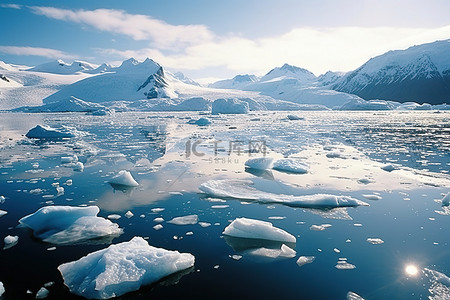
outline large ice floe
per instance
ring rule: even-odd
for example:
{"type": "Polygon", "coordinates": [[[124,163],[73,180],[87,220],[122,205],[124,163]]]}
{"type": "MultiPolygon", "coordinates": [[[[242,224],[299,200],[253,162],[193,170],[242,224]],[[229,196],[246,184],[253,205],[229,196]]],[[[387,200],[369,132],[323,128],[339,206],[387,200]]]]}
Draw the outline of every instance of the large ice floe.
{"type": "Polygon", "coordinates": [[[430,285],[428,289],[430,295],[428,298],[431,300],[439,300],[450,299],[450,278],[443,273],[433,270],[426,268],[423,269],[423,274],[428,278],[430,285]]]}
{"type": "Polygon", "coordinates": [[[299,196],[293,195],[277,194],[259,190],[253,186],[253,182],[250,180],[210,180],[200,185],[199,189],[203,192],[214,197],[230,198],[254,201],[261,203],[275,203],[293,207],[314,208],[354,207],[359,206],[368,206],[369,204],[360,200],[348,196],[324,194],[303,195],[299,196]]]}
{"type": "Polygon", "coordinates": [[[43,139],[54,139],[71,138],[76,137],[74,133],[69,131],[67,128],[63,128],[59,129],[44,125],[38,125],[28,131],[26,135],[26,137],[30,138],[43,139]]]}
{"type": "Polygon", "coordinates": [[[181,253],[151,246],[142,237],[134,237],[132,240],[114,245],[110,245],[108,248],[91,253],[78,260],[60,265],[58,268],[62,275],[64,280],[64,284],[69,288],[72,293],[91,299],[106,299],[123,295],[129,292],[138,290],[143,286],[154,283],[174,273],[182,271],[193,267],[196,258],[191,253],[181,253]]]}
{"type": "Polygon", "coordinates": [[[273,224],[269,222],[258,220],[246,218],[237,218],[224,229],[223,234],[234,237],[243,238],[255,239],[270,240],[289,243],[296,243],[296,238],[289,233],[279,228],[273,226],[273,224]]]}
{"type": "Polygon", "coordinates": [[[116,224],[106,219],[97,216],[100,210],[97,206],[82,207],[62,206],[47,206],[41,208],[37,211],[20,219],[19,222],[23,225],[32,229],[35,237],[49,243],[56,244],[95,243],[109,242],[114,238],[122,234],[123,230],[116,224]]]}

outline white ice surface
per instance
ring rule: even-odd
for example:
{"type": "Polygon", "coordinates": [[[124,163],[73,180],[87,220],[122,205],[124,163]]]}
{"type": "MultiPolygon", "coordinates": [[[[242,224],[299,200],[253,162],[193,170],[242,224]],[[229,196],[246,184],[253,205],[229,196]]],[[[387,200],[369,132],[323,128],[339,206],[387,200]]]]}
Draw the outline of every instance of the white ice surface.
{"type": "Polygon", "coordinates": [[[296,262],[299,267],[300,267],[306,264],[310,264],[310,263],[314,262],[315,258],[315,256],[300,256],[297,261],[298,262],[296,262]]]}
{"type": "Polygon", "coordinates": [[[349,291],[346,296],[347,298],[347,300],[364,300],[364,298],[363,298],[354,292],[350,291],[349,291]]]}
{"type": "Polygon", "coordinates": [[[91,253],[78,260],[60,265],[58,268],[62,275],[64,280],[64,284],[69,287],[70,291],[75,294],[88,298],[101,299],[106,299],[119,296],[129,292],[138,290],[143,286],[156,282],[169,275],[186,269],[192,267],[195,261],[195,257],[191,254],[187,253],[181,253],[151,246],[142,237],[134,237],[131,241],[109,246],[108,248],[91,253]]]}
{"type": "Polygon", "coordinates": [[[445,274],[428,268],[424,268],[423,271],[424,274],[428,279],[430,283],[428,290],[430,294],[429,299],[432,300],[443,300],[450,299],[450,278],[445,274]]]}
{"type": "Polygon", "coordinates": [[[245,163],[245,167],[252,169],[260,170],[264,170],[272,168],[273,162],[273,158],[269,157],[256,157],[258,158],[253,158],[246,161],[245,163]]]}
{"type": "Polygon", "coordinates": [[[19,237],[17,236],[13,236],[9,235],[4,238],[4,249],[8,249],[14,246],[18,243],[19,239],[19,237]]]}
{"type": "Polygon", "coordinates": [[[309,168],[307,164],[303,163],[300,159],[290,158],[286,158],[284,159],[280,159],[274,162],[273,166],[272,168],[276,170],[294,173],[303,174],[308,172],[309,168]]]}
{"type": "Polygon", "coordinates": [[[0,281],[0,297],[4,294],[5,290],[3,283],[0,281]]]}
{"type": "Polygon", "coordinates": [[[68,244],[80,242],[102,237],[115,236],[119,236],[123,232],[118,225],[106,219],[97,216],[100,210],[97,206],[82,207],[60,206],[48,206],[41,208],[37,211],[20,219],[19,222],[33,230],[35,236],[43,241],[55,244],[68,244]]]}
{"type": "Polygon", "coordinates": [[[212,104],[212,114],[245,114],[249,112],[249,104],[246,102],[239,100],[235,98],[230,98],[228,99],[219,99],[215,100],[212,104]]]}
{"type": "Polygon", "coordinates": [[[7,214],[7,211],[1,210],[0,211],[0,217],[1,217],[7,214]]]}
{"type": "Polygon", "coordinates": [[[109,183],[114,184],[133,187],[139,186],[139,183],[134,179],[129,171],[125,170],[120,170],[117,175],[114,176],[109,182],[109,183]]]}
{"type": "Polygon", "coordinates": [[[26,137],[31,138],[41,138],[45,139],[54,138],[71,138],[75,136],[74,134],[66,130],[53,128],[49,126],[43,125],[37,125],[37,126],[29,130],[27,134],[26,133],[26,137]]]}
{"type": "Polygon", "coordinates": [[[188,215],[186,216],[175,217],[166,223],[169,223],[177,225],[193,225],[198,223],[198,215],[188,215]]]}
{"type": "Polygon", "coordinates": [[[200,185],[199,189],[210,196],[217,197],[234,198],[236,199],[256,201],[262,203],[277,203],[295,207],[343,207],[368,206],[368,204],[357,199],[347,196],[343,196],[324,194],[318,194],[298,196],[291,195],[277,194],[261,191],[252,186],[252,181],[246,180],[210,180],[200,185]]]}
{"type": "Polygon", "coordinates": [[[296,238],[292,235],[285,231],[279,228],[274,227],[272,223],[259,220],[244,218],[237,218],[230,224],[226,227],[223,233],[225,235],[242,238],[260,239],[267,240],[271,240],[290,243],[296,243],[296,238]]]}

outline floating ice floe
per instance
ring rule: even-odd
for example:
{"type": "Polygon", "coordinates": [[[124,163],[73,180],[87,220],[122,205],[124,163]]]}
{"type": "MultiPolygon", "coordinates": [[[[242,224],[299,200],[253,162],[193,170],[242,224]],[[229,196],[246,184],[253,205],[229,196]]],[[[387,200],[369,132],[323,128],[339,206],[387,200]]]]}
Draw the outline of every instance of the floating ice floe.
{"type": "Polygon", "coordinates": [[[65,156],[61,157],[61,163],[63,164],[76,163],[78,161],[78,157],[75,155],[73,156],[65,156]]]}
{"type": "Polygon", "coordinates": [[[35,298],[38,299],[43,299],[47,298],[50,292],[49,291],[49,290],[44,287],[41,287],[37,293],[36,294],[35,298]]]}
{"type": "Polygon", "coordinates": [[[169,223],[177,225],[193,225],[198,223],[198,215],[188,215],[186,216],[175,217],[166,223],[169,223]]]}
{"type": "Polygon", "coordinates": [[[328,228],[332,226],[331,224],[327,224],[315,225],[315,224],[310,226],[310,230],[318,231],[322,231],[327,229],[328,228]]]}
{"type": "Polygon", "coordinates": [[[16,245],[17,245],[18,241],[19,241],[19,237],[17,236],[13,236],[9,235],[4,238],[4,244],[5,244],[3,249],[8,249],[16,245]]]}
{"type": "Polygon", "coordinates": [[[306,264],[310,264],[310,263],[314,262],[315,258],[315,256],[300,256],[296,262],[299,267],[300,267],[306,264]]]}
{"type": "Polygon", "coordinates": [[[193,119],[188,122],[188,124],[192,124],[200,126],[207,126],[211,124],[211,121],[207,118],[203,117],[196,120],[193,120],[193,119]]]}
{"type": "Polygon", "coordinates": [[[347,300],[364,300],[364,298],[354,292],[350,291],[349,291],[346,296],[347,300]]]}
{"type": "Polygon", "coordinates": [[[4,203],[6,199],[5,196],[1,195],[0,196],[0,204],[4,203]]]}
{"type": "Polygon", "coordinates": [[[382,239],[378,238],[367,238],[367,240],[366,241],[374,245],[382,244],[385,242],[382,239]]]}
{"type": "Polygon", "coordinates": [[[75,134],[71,132],[66,128],[57,129],[49,126],[43,125],[37,125],[37,126],[29,130],[27,134],[26,133],[26,137],[30,138],[45,139],[52,139],[71,138],[75,137],[75,134]]]}
{"type": "Polygon", "coordinates": [[[137,291],[143,286],[154,283],[174,273],[194,267],[195,257],[189,253],[181,253],[151,246],[141,237],[134,237],[131,241],[109,246],[108,248],[91,253],[78,260],[60,265],[58,268],[62,275],[64,280],[64,284],[69,288],[72,293],[88,298],[99,299],[107,299],[120,296],[132,291],[137,291]]]}
{"type": "Polygon", "coordinates": [[[262,170],[271,169],[273,164],[273,158],[267,157],[257,157],[259,158],[254,158],[250,159],[245,162],[245,167],[248,168],[258,170],[262,170]]]}
{"type": "Polygon", "coordinates": [[[280,159],[274,162],[273,167],[271,167],[275,170],[287,172],[292,173],[303,174],[308,172],[309,168],[306,164],[302,162],[298,159],[290,158],[286,158],[284,159],[280,159]]]}
{"type": "Polygon", "coordinates": [[[139,183],[134,179],[129,171],[125,170],[122,170],[118,172],[118,174],[113,177],[109,182],[110,184],[114,185],[131,187],[135,187],[139,186],[139,183]]]}
{"type": "Polygon", "coordinates": [[[291,243],[296,243],[296,238],[291,234],[279,228],[273,226],[273,224],[269,222],[259,220],[244,218],[236,218],[232,223],[227,226],[223,232],[224,235],[241,238],[269,240],[291,243]]]}
{"type": "Polygon", "coordinates": [[[82,207],[60,206],[49,206],[41,208],[37,211],[20,219],[19,222],[33,230],[35,236],[45,242],[56,244],[68,244],[86,242],[96,239],[111,239],[120,235],[124,232],[117,224],[113,223],[109,220],[97,216],[100,210],[97,206],[82,207]]]}
{"type": "Polygon", "coordinates": [[[442,205],[447,206],[450,204],[450,192],[448,192],[443,198],[441,201],[442,201],[442,205]]]}
{"type": "Polygon", "coordinates": [[[163,225],[159,224],[158,224],[154,226],[153,227],[154,230],[159,230],[163,228],[163,225]]]}
{"type": "Polygon", "coordinates": [[[1,217],[7,214],[7,211],[1,210],[0,211],[0,217],[1,217]]]}
{"type": "Polygon", "coordinates": [[[367,199],[370,200],[381,200],[382,198],[381,196],[373,194],[363,194],[362,196],[367,199]]]}
{"type": "Polygon", "coordinates": [[[346,258],[339,258],[339,259],[335,267],[338,269],[343,270],[348,270],[355,269],[356,267],[356,266],[348,262],[346,258]]]}
{"type": "Polygon", "coordinates": [[[433,270],[424,267],[423,272],[428,279],[430,284],[428,290],[431,296],[427,297],[431,300],[437,300],[450,299],[450,277],[443,273],[433,270]]]}
{"type": "Polygon", "coordinates": [[[292,120],[304,120],[304,118],[302,117],[300,117],[296,115],[289,114],[288,116],[287,114],[287,119],[292,120]]]}
{"type": "Polygon", "coordinates": [[[3,283],[0,281],[0,297],[4,294],[5,290],[3,283]]]}
{"type": "Polygon", "coordinates": [[[215,100],[212,104],[212,114],[245,114],[249,113],[249,104],[246,102],[233,98],[228,98],[230,99],[219,99],[215,100]]]}
{"type": "Polygon", "coordinates": [[[296,255],[296,251],[293,249],[289,247],[284,244],[282,244],[280,249],[263,248],[265,247],[255,249],[248,252],[249,254],[266,257],[271,258],[294,258],[296,255]]]}
{"type": "Polygon", "coordinates": [[[259,190],[252,186],[253,182],[249,180],[210,180],[200,185],[199,189],[210,196],[216,197],[231,198],[243,200],[250,200],[262,203],[276,203],[294,207],[315,208],[349,207],[364,206],[369,206],[369,204],[360,200],[347,196],[343,196],[324,194],[318,194],[298,196],[280,194],[276,194],[259,190]]]}
{"type": "Polygon", "coordinates": [[[127,218],[130,218],[134,216],[134,215],[131,211],[127,211],[125,214],[126,219],[127,218]]]}
{"type": "Polygon", "coordinates": [[[74,163],[73,168],[74,171],[83,172],[84,168],[84,164],[83,163],[78,161],[79,162],[74,163]]]}

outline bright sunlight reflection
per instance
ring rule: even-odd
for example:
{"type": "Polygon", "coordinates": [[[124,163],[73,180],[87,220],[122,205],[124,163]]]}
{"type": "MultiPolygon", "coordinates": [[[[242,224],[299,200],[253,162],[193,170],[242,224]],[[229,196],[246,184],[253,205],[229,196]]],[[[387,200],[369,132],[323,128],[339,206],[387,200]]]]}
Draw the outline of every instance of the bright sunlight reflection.
{"type": "Polygon", "coordinates": [[[407,276],[415,276],[419,273],[419,269],[417,268],[418,267],[412,264],[410,264],[405,267],[405,272],[407,276]]]}

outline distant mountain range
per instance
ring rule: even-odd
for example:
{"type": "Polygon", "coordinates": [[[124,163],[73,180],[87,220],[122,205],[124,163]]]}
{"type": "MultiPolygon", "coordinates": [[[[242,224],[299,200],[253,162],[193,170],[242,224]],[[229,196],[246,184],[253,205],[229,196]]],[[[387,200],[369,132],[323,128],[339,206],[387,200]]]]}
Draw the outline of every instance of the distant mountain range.
{"type": "MultiPolygon", "coordinates": [[[[118,109],[178,110],[201,109],[209,107],[211,102],[219,98],[239,98],[248,103],[251,109],[276,109],[280,110],[313,109],[355,109],[376,108],[397,109],[400,102],[409,102],[437,104],[450,102],[450,39],[411,47],[405,50],[391,51],[373,58],[356,70],[348,73],[328,72],[318,77],[308,70],[287,64],[273,69],[261,77],[249,74],[238,75],[233,78],[216,82],[207,87],[201,86],[196,82],[180,73],[171,74],[156,62],[150,59],[140,62],[132,58],[124,61],[117,68],[107,64],[97,65],[81,61],[75,61],[70,64],[58,60],[32,67],[14,65],[0,62],[0,109],[14,109],[21,106],[35,106],[46,104],[45,111],[68,109],[100,108],[97,104],[113,106],[118,109]],[[186,99],[190,101],[182,104],[186,99]],[[375,101],[368,102],[363,99],[375,101]]],[[[418,105],[408,105],[402,107],[417,109],[418,105]]]]}

